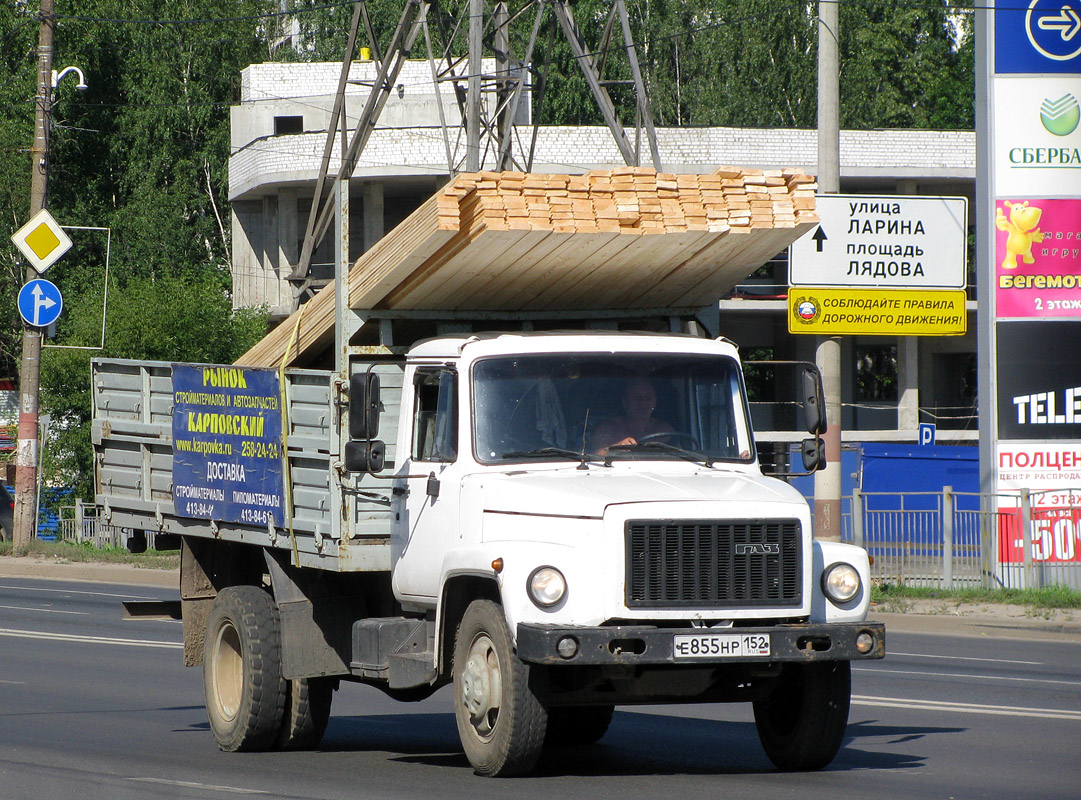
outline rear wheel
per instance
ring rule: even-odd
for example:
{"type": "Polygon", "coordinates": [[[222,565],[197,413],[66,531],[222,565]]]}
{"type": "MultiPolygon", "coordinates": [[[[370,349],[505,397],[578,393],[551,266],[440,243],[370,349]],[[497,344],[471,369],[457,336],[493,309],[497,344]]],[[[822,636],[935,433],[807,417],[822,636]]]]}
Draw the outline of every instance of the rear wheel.
{"type": "Polygon", "coordinates": [[[288,680],[281,728],[275,745],[281,750],[310,750],[318,746],[322,739],[329,721],[336,679],[320,677],[288,680]]]}
{"type": "Polygon", "coordinates": [[[600,740],[608,730],[613,716],[614,708],[612,705],[558,707],[549,710],[545,745],[554,747],[590,745],[600,740]]]}
{"type": "Polygon", "coordinates": [[[754,716],[761,743],[768,757],[780,769],[786,771],[804,771],[821,769],[831,762],[840,748],[847,725],[851,692],[850,662],[845,661],[805,664],[786,664],[776,687],[768,698],[754,703],[754,716]]]}
{"type": "Polygon", "coordinates": [[[236,586],[223,589],[214,600],[207,622],[203,664],[205,697],[210,727],[220,748],[226,751],[265,750],[273,747],[281,729],[286,685],[281,675],[280,656],[280,623],[277,606],[266,592],[254,586],[236,586]]]}
{"type": "Polygon", "coordinates": [[[535,766],[544,742],[547,711],[530,686],[530,666],[518,659],[512,649],[511,640],[501,607],[492,601],[478,600],[468,607],[457,632],[453,664],[454,704],[458,730],[465,753],[477,773],[485,776],[504,777],[528,773],[535,766]]]}

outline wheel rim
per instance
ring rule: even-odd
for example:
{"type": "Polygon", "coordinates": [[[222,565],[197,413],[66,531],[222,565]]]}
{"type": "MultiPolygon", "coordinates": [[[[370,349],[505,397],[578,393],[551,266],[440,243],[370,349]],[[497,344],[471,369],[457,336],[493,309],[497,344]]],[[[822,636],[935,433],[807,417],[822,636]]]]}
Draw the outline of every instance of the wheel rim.
{"type": "Polygon", "coordinates": [[[218,631],[214,642],[212,671],[214,694],[219,713],[228,722],[236,717],[240,704],[243,682],[243,662],[241,656],[239,634],[232,624],[224,624],[218,631]]]}
{"type": "Polygon", "coordinates": [[[476,638],[471,645],[461,679],[461,694],[459,700],[465,711],[473,731],[481,739],[487,741],[493,736],[499,713],[502,691],[501,671],[494,644],[486,634],[476,638]]]}

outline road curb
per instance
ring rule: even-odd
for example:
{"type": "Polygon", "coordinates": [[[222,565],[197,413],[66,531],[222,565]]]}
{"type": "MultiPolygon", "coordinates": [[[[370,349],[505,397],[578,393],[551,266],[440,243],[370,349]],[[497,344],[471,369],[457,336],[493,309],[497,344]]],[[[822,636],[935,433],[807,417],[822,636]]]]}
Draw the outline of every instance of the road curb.
{"type": "Polygon", "coordinates": [[[1081,643],[1081,612],[1073,610],[1048,612],[1047,617],[1021,606],[989,604],[953,605],[950,610],[890,612],[871,609],[868,620],[885,623],[887,633],[887,653],[889,653],[889,632],[957,636],[973,636],[1022,640],[1056,641],[1081,643]]]}
{"type": "Polygon", "coordinates": [[[122,564],[109,564],[86,562],[70,562],[31,557],[0,557],[0,577],[20,577],[105,583],[118,583],[135,585],[179,588],[179,569],[151,569],[122,564]]]}

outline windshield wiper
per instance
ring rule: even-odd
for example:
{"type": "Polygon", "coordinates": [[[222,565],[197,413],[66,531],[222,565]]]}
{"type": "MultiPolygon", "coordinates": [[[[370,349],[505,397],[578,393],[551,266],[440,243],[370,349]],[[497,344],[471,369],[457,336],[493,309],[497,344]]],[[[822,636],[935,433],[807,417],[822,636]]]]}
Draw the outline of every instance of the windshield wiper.
{"type": "Polygon", "coordinates": [[[610,446],[604,462],[606,466],[611,466],[612,455],[613,451],[622,452],[632,452],[643,449],[651,449],[673,454],[683,459],[697,463],[701,463],[708,467],[712,467],[714,462],[711,458],[702,454],[660,441],[651,441],[643,443],[610,446]]]}
{"type": "Polygon", "coordinates": [[[535,456],[557,456],[566,457],[576,461],[580,459],[582,455],[581,453],[565,448],[550,446],[540,448],[520,451],[508,452],[502,454],[502,458],[515,458],[535,456]]]}

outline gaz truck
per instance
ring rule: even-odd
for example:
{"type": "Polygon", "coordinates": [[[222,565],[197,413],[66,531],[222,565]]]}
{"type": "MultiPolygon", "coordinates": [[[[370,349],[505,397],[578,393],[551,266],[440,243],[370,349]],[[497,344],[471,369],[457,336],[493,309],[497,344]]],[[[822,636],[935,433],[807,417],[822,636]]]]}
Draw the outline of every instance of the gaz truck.
{"type": "MultiPolygon", "coordinates": [[[[851,662],[885,656],[885,627],[869,621],[868,555],[859,547],[814,538],[809,504],[788,482],[762,472],[739,350],[728,340],[678,332],[633,332],[580,324],[578,329],[478,333],[455,329],[397,347],[353,348],[343,369],[282,369],[101,359],[92,365],[97,504],[106,523],[180,541],[180,600],[186,665],[202,667],[210,730],[223,751],[315,748],[326,730],[334,694],[344,683],[368,683],[400,702],[421,701],[448,684],[463,750],[476,773],[486,776],[527,775],[548,747],[593,744],[605,734],[617,705],[750,702],[763,750],[780,770],[814,770],[828,765],[841,747],[849,712],[851,662]],[[632,385],[649,411],[630,407],[632,385]]],[[[796,445],[806,471],[821,468],[825,422],[820,378],[812,365],[795,365],[784,385],[809,437],[796,445]]]]}

